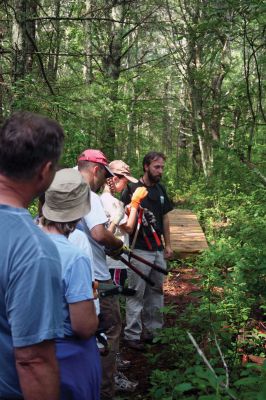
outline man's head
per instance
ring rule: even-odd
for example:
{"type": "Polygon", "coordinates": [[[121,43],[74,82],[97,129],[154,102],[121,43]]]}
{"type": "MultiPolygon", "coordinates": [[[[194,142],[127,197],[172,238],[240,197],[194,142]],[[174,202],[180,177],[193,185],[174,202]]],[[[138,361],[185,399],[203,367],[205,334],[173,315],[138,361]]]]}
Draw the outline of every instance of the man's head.
{"type": "Polygon", "coordinates": [[[78,158],[78,168],[83,177],[87,184],[89,184],[91,188],[94,192],[97,192],[105,182],[107,178],[114,176],[108,167],[108,161],[106,157],[100,150],[92,149],[86,149],[78,158]]]}
{"type": "Polygon", "coordinates": [[[153,151],[148,153],[144,156],[143,163],[143,169],[144,173],[152,184],[159,182],[162,177],[163,172],[164,168],[164,164],[166,159],[165,155],[161,152],[157,152],[153,151]]]}
{"type": "Polygon", "coordinates": [[[55,168],[61,153],[63,145],[64,135],[63,130],[57,122],[36,114],[28,112],[17,112],[5,121],[0,130],[0,174],[13,181],[22,182],[27,182],[39,177],[40,187],[36,188],[36,195],[41,191],[45,191],[53,179],[55,172],[55,168]]]}

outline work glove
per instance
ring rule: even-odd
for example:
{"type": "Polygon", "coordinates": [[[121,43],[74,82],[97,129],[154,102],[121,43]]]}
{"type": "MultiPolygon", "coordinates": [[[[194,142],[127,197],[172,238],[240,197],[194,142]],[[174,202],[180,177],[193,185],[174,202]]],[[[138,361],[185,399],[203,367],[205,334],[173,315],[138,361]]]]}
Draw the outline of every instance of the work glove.
{"type": "Polygon", "coordinates": [[[114,259],[119,259],[119,256],[126,252],[126,255],[129,251],[128,247],[123,245],[119,248],[113,249],[105,248],[105,254],[114,259]]]}
{"type": "Polygon", "coordinates": [[[132,195],[130,206],[133,208],[139,209],[138,208],[142,200],[146,197],[148,193],[147,189],[143,186],[144,187],[138,187],[134,192],[132,195]]]}
{"type": "Polygon", "coordinates": [[[143,217],[144,215],[143,221],[143,225],[145,226],[152,225],[156,229],[157,223],[155,216],[151,211],[146,208],[144,208],[143,211],[143,217]]]}

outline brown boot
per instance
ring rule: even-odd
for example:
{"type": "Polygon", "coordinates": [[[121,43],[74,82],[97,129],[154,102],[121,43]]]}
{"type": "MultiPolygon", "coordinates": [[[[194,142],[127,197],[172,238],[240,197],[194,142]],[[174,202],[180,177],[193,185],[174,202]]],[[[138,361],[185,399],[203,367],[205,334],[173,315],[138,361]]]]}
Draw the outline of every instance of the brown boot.
{"type": "Polygon", "coordinates": [[[125,340],[125,342],[127,346],[128,347],[132,349],[140,351],[144,351],[145,349],[145,347],[143,343],[142,344],[140,340],[125,340]]]}

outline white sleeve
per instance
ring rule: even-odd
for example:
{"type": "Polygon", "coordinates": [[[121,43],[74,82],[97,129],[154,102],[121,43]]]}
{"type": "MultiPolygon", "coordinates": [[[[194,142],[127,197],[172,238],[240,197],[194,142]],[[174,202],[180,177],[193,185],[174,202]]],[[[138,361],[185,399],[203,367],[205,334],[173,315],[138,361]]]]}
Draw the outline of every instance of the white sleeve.
{"type": "Polygon", "coordinates": [[[127,214],[126,216],[125,211],[123,203],[108,193],[104,193],[101,197],[101,201],[103,205],[103,207],[108,219],[109,219],[109,223],[111,223],[119,211],[119,210],[123,212],[125,214],[124,215],[119,224],[120,225],[122,225],[126,223],[128,219],[127,214]]]}
{"type": "Polygon", "coordinates": [[[106,224],[108,221],[107,217],[105,213],[101,202],[99,197],[96,193],[92,192],[91,193],[91,209],[90,211],[84,218],[87,225],[90,230],[97,225],[104,224],[106,224]]]}
{"type": "Polygon", "coordinates": [[[76,229],[69,235],[68,239],[69,241],[78,247],[92,260],[93,258],[91,247],[88,239],[85,233],[77,229],[76,229]]]}

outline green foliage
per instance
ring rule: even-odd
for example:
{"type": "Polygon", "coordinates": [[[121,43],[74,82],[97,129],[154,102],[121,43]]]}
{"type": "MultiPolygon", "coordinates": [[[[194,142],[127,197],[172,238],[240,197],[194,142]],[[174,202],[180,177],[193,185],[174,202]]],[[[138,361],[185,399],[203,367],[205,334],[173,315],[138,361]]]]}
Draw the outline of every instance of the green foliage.
{"type": "MultiPolygon", "coordinates": [[[[77,156],[84,148],[92,147],[101,148],[110,158],[123,158],[131,167],[134,175],[139,176],[142,171],[142,155],[151,150],[165,151],[167,158],[163,180],[171,197],[178,206],[190,208],[196,212],[208,240],[209,248],[197,259],[196,266],[202,277],[200,304],[188,306],[178,320],[177,326],[163,330],[157,339],[163,348],[161,354],[148,357],[153,366],[159,366],[151,378],[152,385],[151,394],[154,399],[230,399],[230,392],[224,390],[225,370],[213,338],[217,337],[230,370],[230,386],[238,399],[262,399],[265,391],[265,368],[241,368],[239,350],[241,346],[249,353],[264,355],[263,339],[252,325],[253,320],[264,317],[266,305],[266,263],[265,180],[266,170],[264,78],[265,5],[261,0],[221,2],[152,1],[114,2],[108,7],[100,0],[93,12],[86,10],[84,2],[60,2],[60,18],[49,20],[49,16],[55,16],[55,5],[49,0],[38,2],[37,12],[36,35],[21,49],[30,53],[30,48],[35,44],[31,67],[20,77],[14,76],[21,43],[14,43],[14,10],[10,7],[0,7],[3,32],[1,63],[1,107],[3,117],[18,109],[34,111],[57,119],[64,127],[66,138],[61,165],[70,167],[75,165],[77,156]],[[216,379],[203,363],[186,334],[186,330],[192,332],[200,346],[204,348],[217,375],[216,379]],[[211,165],[209,177],[202,177],[202,168],[204,160],[211,165]],[[165,372],[160,369],[160,358],[168,360],[169,369],[165,372]],[[240,344],[236,337],[249,331],[240,344]],[[90,63],[92,74],[89,80],[86,74],[90,63]],[[93,18],[85,22],[84,15],[93,18]],[[252,161],[248,167],[242,161],[252,161]],[[210,158],[203,159],[209,151],[210,158]]],[[[37,207],[35,202],[30,208],[31,215],[36,215],[37,207]]],[[[166,306],[163,311],[169,314],[176,310],[166,306]]]]}
{"type": "Polygon", "coordinates": [[[189,188],[182,193],[186,207],[194,209],[203,227],[209,243],[209,248],[200,255],[194,264],[201,276],[201,285],[200,302],[196,305],[190,304],[178,318],[175,326],[163,329],[157,339],[161,346],[160,356],[149,357],[151,364],[157,366],[151,377],[151,399],[167,398],[172,400],[193,399],[234,399],[243,400],[264,398],[266,387],[266,364],[262,367],[253,364],[241,365],[242,353],[265,357],[265,335],[258,330],[258,319],[264,319],[266,299],[266,252],[265,245],[266,237],[265,210],[266,198],[265,189],[258,177],[244,165],[238,161],[234,154],[223,151],[217,151],[214,174],[207,180],[201,177],[189,185],[186,183],[182,188],[189,188]],[[191,332],[199,347],[205,355],[215,372],[216,376],[209,369],[188,338],[186,330],[191,332]],[[160,369],[160,360],[167,360],[168,371],[160,369]],[[228,373],[229,386],[226,385],[228,373]]]}

